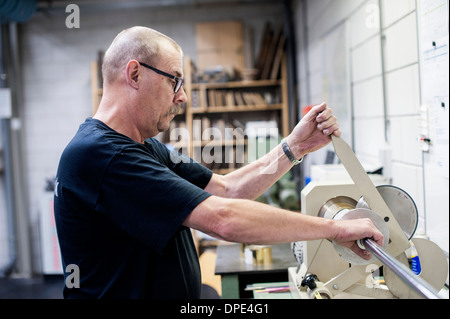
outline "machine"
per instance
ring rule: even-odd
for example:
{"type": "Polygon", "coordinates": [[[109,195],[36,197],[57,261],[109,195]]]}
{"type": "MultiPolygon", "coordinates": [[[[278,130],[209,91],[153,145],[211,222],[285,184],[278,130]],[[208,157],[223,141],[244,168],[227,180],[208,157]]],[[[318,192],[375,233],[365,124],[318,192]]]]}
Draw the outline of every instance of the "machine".
{"type": "Polygon", "coordinates": [[[293,252],[300,266],[288,268],[291,292],[294,297],[302,298],[439,298],[438,291],[444,286],[448,273],[448,263],[445,255],[435,243],[423,238],[413,238],[418,222],[418,213],[415,203],[407,193],[398,187],[388,185],[375,187],[348,144],[340,138],[332,136],[333,144],[337,155],[354,182],[339,183],[331,182],[312,182],[305,187],[301,194],[301,211],[311,215],[337,220],[344,219],[370,218],[374,224],[383,234],[385,238],[382,248],[369,238],[358,242],[359,246],[372,252],[370,261],[363,260],[349,249],[327,240],[321,240],[292,243],[293,252]],[[417,274],[411,270],[408,259],[412,251],[420,257],[420,264],[415,265],[417,274]],[[373,275],[381,266],[384,283],[380,284],[373,275]]]}

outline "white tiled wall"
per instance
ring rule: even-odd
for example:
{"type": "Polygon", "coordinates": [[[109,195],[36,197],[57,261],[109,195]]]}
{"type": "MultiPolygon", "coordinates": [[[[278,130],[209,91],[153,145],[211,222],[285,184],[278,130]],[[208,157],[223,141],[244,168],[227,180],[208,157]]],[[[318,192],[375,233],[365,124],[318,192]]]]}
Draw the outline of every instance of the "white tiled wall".
{"type": "Polygon", "coordinates": [[[378,0],[365,1],[364,5],[359,6],[355,12],[351,14],[349,18],[350,25],[356,25],[361,27],[355,28],[350,28],[350,43],[351,47],[355,47],[361,43],[366,41],[379,33],[379,11],[378,0]]]}
{"type": "MultiPolygon", "coordinates": [[[[380,40],[379,36],[375,36],[370,38],[366,41],[352,49],[351,53],[352,69],[352,79],[355,84],[363,80],[366,80],[382,74],[382,68],[380,40]]],[[[354,28],[354,26],[350,24],[350,28],[354,28]]]]}
{"type": "Polygon", "coordinates": [[[405,163],[413,166],[422,167],[422,158],[419,143],[418,145],[417,136],[419,135],[418,122],[418,116],[408,116],[394,117],[390,118],[389,136],[392,146],[392,158],[394,162],[405,163]]]}
{"type": "Polygon", "coordinates": [[[389,116],[398,116],[416,114],[418,113],[418,108],[420,104],[420,95],[419,76],[418,65],[416,64],[395,71],[387,73],[385,78],[386,86],[387,111],[389,116]]]}
{"type": "Polygon", "coordinates": [[[383,85],[381,76],[377,76],[368,80],[362,81],[353,84],[353,101],[356,106],[353,113],[355,118],[374,117],[380,118],[384,116],[383,100],[383,96],[379,93],[383,91],[383,85]]]}
{"type": "Polygon", "coordinates": [[[406,15],[412,12],[415,12],[416,8],[416,0],[402,0],[398,1],[386,0],[382,0],[382,6],[383,20],[384,26],[389,26],[398,20],[400,20],[406,15]]]}
{"type": "MultiPolygon", "coordinates": [[[[430,201],[440,201],[448,208],[448,186],[443,193],[446,198],[438,197],[426,192],[424,185],[433,183],[424,181],[425,172],[421,149],[417,138],[419,134],[418,124],[421,99],[420,88],[417,13],[415,0],[376,0],[354,1],[340,0],[328,1],[307,0],[305,8],[305,1],[296,1],[297,32],[304,32],[306,23],[308,44],[300,43],[298,57],[304,67],[299,69],[300,92],[304,92],[306,87],[310,86],[309,101],[306,94],[299,98],[301,107],[315,102],[323,84],[317,80],[324,69],[317,58],[321,43],[327,39],[335,28],[342,24],[348,24],[347,38],[341,40],[347,43],[347,54],[349,66],[349,85],[351,89],[350,99],[352,107],[348,106],[353,118],[352,127],[343,127],[343,131],[353,129],[353,144],[356,154],[362,162],[370,163],[379,161],[379,150],[389,148],[392,153],[392,184],[405,189],[413,198],[419,210],[420,220],[419,228],[425,228],[425,201],[429,207],[430,201]],[[304,22],[302,10],[306,10],[308,18],[304,22]],[[311,63],[309,69],[305,63],[307,56],[311,63]],[[382,24],[380,28],[380,12],[382,24]]],[[[438,221],[438,214],[444,214],[434,210],[427,212],[428,229],[433,229],[430,223],[438,221]]],[[[448,250],[448,243],[441,242],[442,247],[448,250]]]]}
{"type": "Polygon", "coordinates": [[[385,41],[384,49],[385,51],[385,71],[388,72],[413,64],[418,64],[418,58],[417,35],[416,17],[416,13],[412,12],[402,19],[384,29],[385,41]]]}
{"type": "Polygon", "coordinates": [[[354,129],[355,133],[354,138],[354,146],[355,152],[358,157],[360,161],[368,164],[375,165],[379,162],[378,155],[379,157],[379,150],[382,149],[385,144],[384,141],[384,119],[379,117],[374,117],[372,118],[355,118],[354,125],[354,129]]]}

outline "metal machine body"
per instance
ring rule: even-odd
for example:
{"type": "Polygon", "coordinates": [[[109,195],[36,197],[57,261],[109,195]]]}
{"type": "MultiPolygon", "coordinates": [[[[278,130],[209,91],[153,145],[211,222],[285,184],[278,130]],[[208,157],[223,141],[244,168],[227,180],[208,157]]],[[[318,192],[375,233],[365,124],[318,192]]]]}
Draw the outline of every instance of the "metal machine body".
{"type": "MultiPolygon", "coordinates": [[[[314,295],[309,292],[307,287],[301,287],[301,282],[310,274],[316,275],[321,284],[319,284],[322,296],[326,298],[358,298],[354,293],[349,295],[348,288],[357,285],[360,290],[365,290],[366,281],[370,280],[370,286],[372,286],[372,272],[380,266],[368,265],[359,265],[351,267],[348,261],[347,261],[340,256],[333,243],[327,240],[316,240],[293,243],[298,247],[293,251],[299,263],[299,268],[290,268],[289,273],[292,296],[304,299],[314,297],[314,295]]],[[[355,205],[362,196],[358,189],[353,183],[349,182],[338,183],[334,182],[310,182],[303,190],[301,194],[301,211],[313,216],[318,216],[326,203],[332,199],[341,198],[352,199],[355,205]]],[[[362,294],[373,298],[373,291],[368,290],[362,294]]],[[[385,298],[393,297],[388,294],[383,293],[382,296],[385,298]]],[[[375,295],[381,295],[378,290],[375,295]]],[[[350,202],[347,207],[351,208],[350,202]]]]}
{"type": "Polygon", "coordinates": [[[438,298],[437,293],[444,285],[448,272],[448,264],[444,254],[437,245],[426,239],[417,240],[416,247],[420,258],[424,262],[418,278],[410,271],[406,254],[410,247],[410,240],[413,236],[417,226],[418,218],[417,209],[411,197],[404,191],[396,187],[387,185],[376,188],[349,146],[342,140],[333,136],[333,143],[336,153],[354,182],[311,182],[301,192],[301,211],[309,215],[333,219],[345,219],[370,218],[385,237],[384,247],[379,247],[370,240],[363,240],[358,243],[362,248],[367,248],[372,254],[370,261],[365,261],[348,249],[327,240],[321,240],[293,243],[293,251],[300,267],[288,269],[292,296],[301,298],[438,298]],[[383,265],[385,285],[380,285],[371,274],[383,265]]]}
{"type": "MultiPolygon", "coordinates": [[[[288,269],[292,296],[304,299],[317,298],[319,293],[322,298],[423,298],[402,281],[390,268],[384,267],[384,273],[385,285],[380,285],[371,274],[382,265],[381,261],[374,257],[367,262],[356,256],[343,255],[343,251],[341,247],[327,240],[317,240],[293,243],[293,251],[300,267],[288,269]],[[310,275],[314,275],[316,279],[314,289],[301,285],[310,275]],[[360,262],[356,262],[359,258],[360,262]]],[[[347,211],[351,212],[357,211],[363,206],[367,208],[357,186],[352,181],[339,183],[330,181],[331,182],[312,182],[305,187],[302,192],[302,212],[306,212],[310,215],[326,218],[332,217],[327,215],[345,215],[347,211]]],[[[448,267],[446,257],[437,245],[426,239],[413,239],[422,263],[422,271],[420,276],[438,290],[442,287],[446,279],[448,267]]],[[[387,205],[392,208],[394,218],[400,215],[399,219],[403,220],[402,235],[411,240],[417,225],[411,225],[417,222],[417,212],[411,198],[402,199],[404,192],[400,189],[394,188],[390,191],[385,189],[391,186],[380,186],[378,191],[383,194],[387,205]],[[400,197],[392,197],[393,191],[399,191],[400,197]],[[403,205],[403,209],[398,209],[403,205]]],[[[406,250],[395,257],[398,261],[409,267],[406,250]]],[[[386,235],[383,229],[383,234],[390,239],[390,233],[386,235]]]]}

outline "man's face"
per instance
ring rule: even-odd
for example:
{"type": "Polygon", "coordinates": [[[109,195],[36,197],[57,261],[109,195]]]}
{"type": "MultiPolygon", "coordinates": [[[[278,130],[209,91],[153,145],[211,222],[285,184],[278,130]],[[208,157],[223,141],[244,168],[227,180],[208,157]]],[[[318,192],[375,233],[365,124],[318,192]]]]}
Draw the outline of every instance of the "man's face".
{"type": "MultiPolygon", "coordinates": [[[[141,104],[146,118],[142,119],[148,126],[150,136],[154,136],[169,129],[169,123],[180,110],[180,104],[186,102],[187,98],[182,86],[177,93],[174,92],[175,80],[163,75],[157,73],[150,69],[146,69],[142,72],[146,72],[145,76],[150,79],[144,83],[143,99],[141,104]]],[[[151,65],[156,68],[166,73],[179,77],[183,77],[182,57],[178,51],[170,47],[163,56],[157,63],[159,65],[151,65]]]]}

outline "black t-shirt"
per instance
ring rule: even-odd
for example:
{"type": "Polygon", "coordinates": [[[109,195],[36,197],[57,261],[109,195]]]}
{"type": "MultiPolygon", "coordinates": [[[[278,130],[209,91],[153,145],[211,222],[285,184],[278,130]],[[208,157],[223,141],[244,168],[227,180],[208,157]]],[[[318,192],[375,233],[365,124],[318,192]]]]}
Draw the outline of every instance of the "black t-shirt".
{"type": "MultiPolygon", "coordinates": [[[[203,190],[210,180],[213,172],[190,159],[169,150],[161,143],[154,139],[148,139],[145,144],[140,144],[113,130],[100,121],[89,118],[82,125],[61,156],[56,179],[54,202],[55,219],[64,268],[72,263],[79,268],[79,288],[64,286],[64,298],[200,298],[201,281],[198,259],[190,230],[181,224],[197,205],[211,195],[203,190]]],[[[66,278],[73,273],[65,272],[66,278]]]]}

